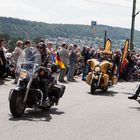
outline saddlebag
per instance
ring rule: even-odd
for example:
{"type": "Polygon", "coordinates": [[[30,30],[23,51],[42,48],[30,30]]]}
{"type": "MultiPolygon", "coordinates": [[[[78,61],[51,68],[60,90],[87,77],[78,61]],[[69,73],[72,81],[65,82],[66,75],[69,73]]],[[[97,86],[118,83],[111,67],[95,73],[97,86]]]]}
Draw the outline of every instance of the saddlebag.
{"type": "Polygon", "coordinates": [[[56,84],[56,86],[55,84],[51,90],[51,94],[55,95],[56,97],[61,98],[63,95],[65,91],[65,86],[64,85],[60,85],[56,84]]]}

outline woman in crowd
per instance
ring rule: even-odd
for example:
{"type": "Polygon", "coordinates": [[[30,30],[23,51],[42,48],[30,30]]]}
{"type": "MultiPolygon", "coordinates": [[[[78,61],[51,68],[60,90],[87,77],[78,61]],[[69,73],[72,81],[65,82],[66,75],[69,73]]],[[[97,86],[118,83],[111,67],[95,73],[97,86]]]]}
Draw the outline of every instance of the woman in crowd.
{"type": "Polygon", "coordinates": [[[13,59],[15,66],[15,79],[14,84],[16,84],[18,79],[17,65],[18,59],[20,55],[22,52],[23,42],[20,40],[18,40],[16,44],[15,50],[13,52],[13,59]]]}

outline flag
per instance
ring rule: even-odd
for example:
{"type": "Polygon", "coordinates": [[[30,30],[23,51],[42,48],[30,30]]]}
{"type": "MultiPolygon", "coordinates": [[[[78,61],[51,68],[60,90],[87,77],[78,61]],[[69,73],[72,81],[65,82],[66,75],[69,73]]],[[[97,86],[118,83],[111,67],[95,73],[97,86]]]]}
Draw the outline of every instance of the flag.
{"type": "Polygon", "coordinates": [[[105,44],[105,48],[104,48],[106,52],[111,52],[111,43],[110,39],[107,39],[105,44]]]}
{"type": "Polygon", "coordinates": [[[128,38],[125,42],[122,55],[121,63],[120,72],[123,72],[123,70],[126,64],[128,63],[126,57],[128,51],[129,45],[129,40],[128,38]]]}
{"type": "Polygon", "coordinates": [[[122,59],[121,63],[123,63],[123,62],[125,59],[128,51],[129,45],[129,40],[128,38],[125,42],[123,50],[122,59]]]}
{"type": "Polygon", "coordinates": [[[61,59],[60,58],[59,54],[57,53],[56,59],[56,63],[59,67],[60,66],[61,69],[64,69],[65,67],[65,66],[61,59]]]}

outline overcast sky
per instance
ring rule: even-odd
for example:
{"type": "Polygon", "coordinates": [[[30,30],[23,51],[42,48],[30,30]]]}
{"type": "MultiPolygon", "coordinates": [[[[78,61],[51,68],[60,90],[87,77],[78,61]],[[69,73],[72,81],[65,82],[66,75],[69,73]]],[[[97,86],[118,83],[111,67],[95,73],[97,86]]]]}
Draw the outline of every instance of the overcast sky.
{"type": "MultiPolygon", "coordinates": [[[[90,24],[92,20],[97,21],[98,24],[110,25],[113,26],[129,28],[131,27],[131,23],[132,7],[133,0],[0,0],[0,16],[12,17],[36,21],[41,21],[49,23],[57,23],[78,24],[83,24],[90,25],[90,24]]],[[[140,31],[140,14],[136,16],[136,24],[135,28],[140,31]]],[[[140,0],[137,0],[137,11],[140,11],[140,0]]]]}

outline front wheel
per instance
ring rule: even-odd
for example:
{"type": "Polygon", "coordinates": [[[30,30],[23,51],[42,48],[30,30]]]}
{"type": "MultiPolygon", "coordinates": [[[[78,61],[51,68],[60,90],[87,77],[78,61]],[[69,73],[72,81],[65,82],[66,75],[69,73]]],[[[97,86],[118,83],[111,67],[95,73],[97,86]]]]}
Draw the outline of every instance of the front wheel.
{"type": "Polygon", "coordinates": [[[13,116],[16,117],[22,117],[20,116],[24,113],[26,105],[23,103],[24,96],[17,91],[13,91],[11,94],[10,99],[9,103],[10,101],[10,110],[13,116]]]}
{"type": "Polygon", "coordinates": [[[91,86],[91,93],[94,94],[96,89],[97,89],[97,80],[96,82],[93,78],[91,86]]]}

